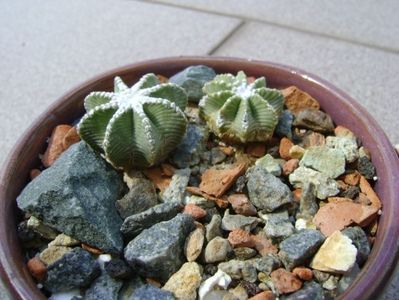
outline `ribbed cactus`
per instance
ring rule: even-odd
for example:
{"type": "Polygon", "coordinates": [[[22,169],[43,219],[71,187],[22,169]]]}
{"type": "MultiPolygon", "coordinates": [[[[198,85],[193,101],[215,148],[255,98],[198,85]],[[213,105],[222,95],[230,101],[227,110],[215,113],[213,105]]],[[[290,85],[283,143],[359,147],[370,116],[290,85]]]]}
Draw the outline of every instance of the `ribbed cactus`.
{"type": "Polygon", "coordinates": [[[146,74],[135,84],[130,88],[117,76],[114,81],[114,92],[92,92],[85,98],[84,103],[87,112],[81,120],[78,126],[78,131],[81,137],[85,141],[93,148],[103,153],[108,161],[116,167],[127,171],[135,168],[142,169],[153,165],[165,159],[169,152],[179,144],[185,133],[187,121],[183,112],[187,103],[187,96],[184,90],[175,84],[161,84],[155,74],[146,74]]]}
{"type": "Polygon", "coordinates": [[[222,74],[218,75],[211,81],[205,84],[203,88],[205,95],[201,100],[199,104],[200,115],[206,120],[209,127],[217,136],[224,140],[231,142],[239,142],[243,143],[248,142],[268,140],[273,134],[274,129],[278,122],[278,118],[283,109],[284,101],[283,96],[279,90],[266,88],[266,81],[264,77],[260,77],[251,83],[247,83],[247,77],[245,73],[241,71],[235,76],[228,74],[222,74]]]}

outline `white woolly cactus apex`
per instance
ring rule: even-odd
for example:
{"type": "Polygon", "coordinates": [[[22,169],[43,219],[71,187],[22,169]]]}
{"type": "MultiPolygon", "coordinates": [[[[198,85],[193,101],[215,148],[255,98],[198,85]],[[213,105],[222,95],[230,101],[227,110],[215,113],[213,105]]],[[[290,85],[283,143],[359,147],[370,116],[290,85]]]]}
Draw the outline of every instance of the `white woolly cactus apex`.
{"type": "Polygon", "coordinates": [[[181,87],[171,83],[161,84],[155,74],[146,74],[135,84],[130,88],[117,76],[114,81],[114,92],[92,92],[84,99],[84,105],[87,112],[83,117],[78,125],[78,130],[80,137],[94,149],[103,153],[108,161],[117,168],[127,171],[135,168],[140,169],[152,166],[166,158],[169,152],[179,144],[185,133],[187,122],[184,112],[187,102],[187,95],[181,87]]]}
{"type": "Polygon", "coordinates": [[[260,77],[251,83],[248,83],[246,74],[241,70],[236,76],[229,74],[222,74],[218,75],[211,81],[205,84],[203,88],[205,95],[199,102],[199,110],[201,115],[206,121],[211,130],[220,138],[226,141],[242,143],[258,141],[265,141],[270,139],[278,122],[278,118],[283,109],[284,101],[283,95],[279,90],[266,88],[266,81],[264,77],[260,77]]]}

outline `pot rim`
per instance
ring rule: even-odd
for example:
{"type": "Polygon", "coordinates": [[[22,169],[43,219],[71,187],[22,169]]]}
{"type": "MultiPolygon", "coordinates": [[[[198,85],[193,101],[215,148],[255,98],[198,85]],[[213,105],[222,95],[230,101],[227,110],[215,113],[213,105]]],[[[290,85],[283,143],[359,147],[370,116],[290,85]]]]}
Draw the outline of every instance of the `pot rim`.
{"type": "MultiPolygon", "coordinates": [[[[288,73],[295,77],[299,77],[303,80],[309,82],[316,87],[340,99],[346,108],[356,115],[356,124],[360,123],[367,127],[376,144],[376,150],[379,154],[382,161],[383,177],[391,182],[399,182],[399,160],[393,147],[383,130],[374,119],[358,102],[341,90],[325,80],[313,74],[297,68],[273,62],[232,57],[210,56],[179,56],[147,60],[122,66],[100,74],[78,85],[62,96],[52,104],[34,121],[17,141],[4,162],[0,175],[0,210],[3,211],[11,206],[14,211],[16,206],[15,199],[7,201],[6,191],[12,174],[10,172],[18,163],[18,157],[33,134],[44,121],[49,118],[57,118],[54,112],[61,106],[65,106],[69,99],[85,90],[116,74],[122,75],[128,73],[130,70],[162,65],[169,69],[176,65],[193,64],[217,65],[221,66],[227,62],[231,63],[231,68],[239,69],[235,66],[261,66],[288,73]]],[[[398,255],[398,248],[399,224],[391,223],[387,230],[382,232],[378,230],[377,238],[369,258],[352,284],[338,299],[372,299],[387,282],[395,266],[398,255]],[[368,271],[383,276],[367,276],[368,271]]],[[[11,231],[16,229],[7,228],[5,218],[0,218],[0,272],[7,289],[16,297],[23,299],[35,297],[40,298],[41,293],[37,288],[34,292],[30,289],[31,285],[27,284],[21,277],[21,271],[15,271],[11,262],[7,256],[11,254],[7,239],[11,231]]],[[[393,199],[388,203],[393,207],[388,211],[384,210],[380,220],[394,220],[399,211],[399,188],[391,184],[386,191],[386,199],[393,199]]]]}

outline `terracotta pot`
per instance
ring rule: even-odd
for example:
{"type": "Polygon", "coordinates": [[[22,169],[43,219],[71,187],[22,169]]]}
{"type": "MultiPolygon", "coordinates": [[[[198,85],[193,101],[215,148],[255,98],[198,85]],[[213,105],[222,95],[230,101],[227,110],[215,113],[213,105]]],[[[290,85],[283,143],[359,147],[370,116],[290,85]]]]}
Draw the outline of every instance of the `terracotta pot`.
{"type": "Polygon", "coordinates": [[[319,101],[323,109],[332,116],[335,123],[350,128],[370,151],[379,179],[375,188],[383,203],[383,213],[380,219],[377,236],[371,254],[361,273],[352,285],[340,298],[345,299],[373,299],[384,286],[395,265],[398,251],[397,242],[399,235],[399,223],[397,219],[399,211],[399,161],[395,151],[383,131],[377,123],[363,108],[347,95],[332,85],[316,76],[294,68],[267,62],[229,58],[201,57],[181,57],[146,61],[119,68],[99,76],[77,87],[57,101],[33,123],[16,145],[2,169],[0,193],[0,257],[2,278],[16,299],[44,299],[25,266],[22,249],[16,233],[16,228],[20,215],[17,209],[15,200],[28,181],[29,171],[39,165],[38,155],[44,152],[46,145],[46,139],[55,126],[62,123],[71,123],[83,114],[83,99],[91,91],[112,90],[114,76],[120,75],[126,83],[132,84],[144,74],[150,72],[169,76],[190,65],[205,64],[213,68],[219,73],[228,72],[235,73],[242,69],[250,76],[265,76],[270,87],[281,88],[294,85],[309,93],[319,101]]]}

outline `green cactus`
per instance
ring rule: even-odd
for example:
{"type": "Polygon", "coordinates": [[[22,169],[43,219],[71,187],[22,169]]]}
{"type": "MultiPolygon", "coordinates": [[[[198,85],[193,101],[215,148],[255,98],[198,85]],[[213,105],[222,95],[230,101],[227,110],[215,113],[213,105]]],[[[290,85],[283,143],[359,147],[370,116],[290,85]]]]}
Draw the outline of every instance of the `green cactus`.
{"type": "Polygon", "coordinates": [[[283,95],[279,90],[266,88],[266,81],[264,77],[260,77],[251,83],[247,83],[247,77],[245,73],[241,71],[235,76],[228,74],[222,74],[218,75],[211,81],[205,84],[203,88],[205,95],[201,100],[199,104],[199,108],[200,114],[206,121],[211,130],[220,138],[227,141],[237,143],[241,143],[257,141],[266,141],[273,135],[274,129],[278,122],[278,118],[283,109],[284,101],[283,95]]]}
{"type": "Polygon", "coordinates": [[[83,117],[78,125],[78,130],[80,137],[93,148],[103,153],[108,161],[115,167],[128,171],[134,168],[140,169],[152,166],[165,159],[169,152],[179,144],[185,133],[187,122],[184,112],[187,102],[187,95],[181,87],[171,83],[161,84],[155,74],[146,74],[135,84],[130,88],[117,76],[114,81],[114,92],[92,92],[84,99],[84,105],[87,112],[83,117]]]}

